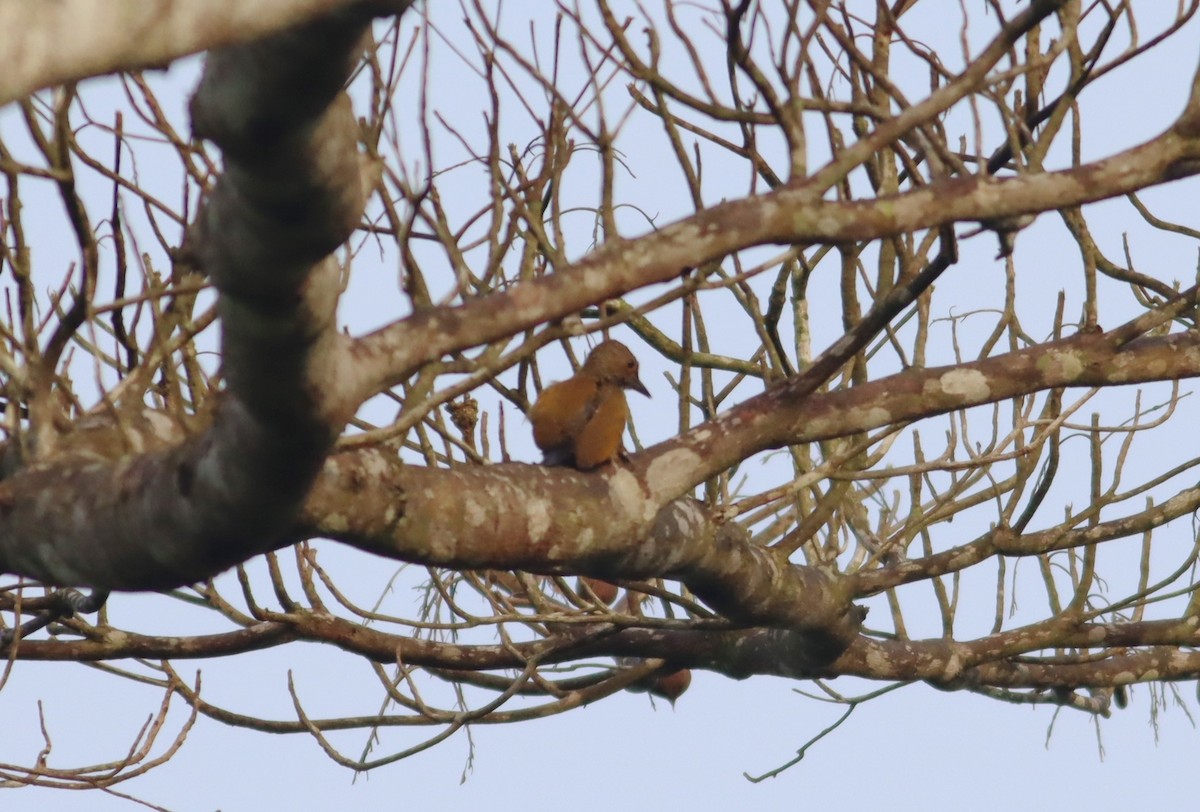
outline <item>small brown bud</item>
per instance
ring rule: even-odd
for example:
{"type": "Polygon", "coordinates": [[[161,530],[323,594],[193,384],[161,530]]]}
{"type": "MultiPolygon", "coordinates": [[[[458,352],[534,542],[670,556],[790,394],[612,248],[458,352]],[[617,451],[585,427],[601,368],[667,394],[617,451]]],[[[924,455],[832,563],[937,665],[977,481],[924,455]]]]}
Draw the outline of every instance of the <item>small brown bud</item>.
{"type": "Polygon", "coordinates": [[[467,440],[471,440],[478,420],[479,411],[478,402],[467,394],[461,401],[448,403],[445,407],[450,416],[452,422],[467,440]]]}

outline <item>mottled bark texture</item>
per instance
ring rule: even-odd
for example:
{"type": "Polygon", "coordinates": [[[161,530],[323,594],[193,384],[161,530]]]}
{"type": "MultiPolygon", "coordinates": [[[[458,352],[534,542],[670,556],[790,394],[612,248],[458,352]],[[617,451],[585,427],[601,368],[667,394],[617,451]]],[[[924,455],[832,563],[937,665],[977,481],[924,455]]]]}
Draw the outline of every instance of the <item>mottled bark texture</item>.
{"type": "Polygon", "coordinates": [[[81,460],[72,452],[42,454],[24,470],[0,482],[0,569],[36,577],[44,582],[124,589],[162,588],[195,581],[278,544],[347,416],[326,396],[342,351],[334,323],[339,268],[327,255],[350,235],[364,207],[353,115],[340,89],[357,59],[368,16],[343,14],[249,45],[212,52],[191,107],[196,134],[212,139],[224,149],[227,165],[189,240],[220,292],[223,361],[227,388],[208,430],[174,447],[107,461],[81,460]]]}
{"type": "MultiPolygon", "coordinates": [[[[203,51],[251,41],[341,8],[362,4],[354,0],[223,0],[198,3],[187,0],[115,0],[98,4],[92,0],[57,0],[45,3],[22,0],[0,0],[0,31],[21,33],[7,38],[5,69],[0,74],[0,106],[39,89],[116,71],[165,67],[178,58],[203,51]]],[[[375,6],[399,10],[406,2],[375,2],[375,6]]]]}
{"type": "MultiPolygon", "coordinates": [[[[859,578],[794,565],[721,524],[684,497],[697,484],[762,450],[827,439],[1057,387],[1173,380],[1200,374],[1200,349],[1193,333],[1128,342],[1122,333],[1094,333],[950,368],[917,369],[836,392],[812,394],[812,381],[783,382],[702,426],[596,475],[516,464],[439,469],[404,466],[389,448],[329,454],[335,436],[360,402],[448,354],[515,334],[750,246],[793,242],[834,243],[885,238],[960,221],[1012,217],[1106,199],[1198,171],[1200,103],[1195,87],[1183,118],[1160,137],[1111,158],[1061,172],[944,179],[905,193],[852,202],[825,200],[831,178],[817,175],[757,196],[723,203],[634,240],[614,239],[570,267],[452,307],[431,307],[355,341],[333,330],[339,271],[327,255],[350,235],[364,208],[353,120],[340,90],[355,61],[366,17],[346,12],[252,45],[213,52],[191,108],[196,132],[222,146],[227,167],[188,241],[220,291],[226,392],[207,431],[180,443],[174,426],[124,417],[110,430],[127,443],[116,461],[75,444],[0,481],[0,568],[49,582],[144,590],[202,580],[235,563],[298,538],[331,537],[387,558],[459,569],[486,568],[631,579],[658,576],[677,578],[732,622],[778,627],[776,632],[730,632],[710,639],[724,651],[722,666],[695,646],[678,657],[729,672],[814,673],[835,657],[846,674],[865,662],[886,679],[888,656],[910,664],[907,678],[955,679],[964,659],[942,661],[941,650],[900,648],[853,638],[860,616],[850,602],[906,578],[903,565],[859,578]],[[745,664],[755,650],[747,640],[775,645],[773,664],[745,664]]],[[[841,174],[870,157],[869,145],[931,120],[971,92],[1024,28],[1016,25],[969,71],[896,119],[838,166],[841,174]]],[[[689,633],[634,630],[607,637],[595,653],[655,657],[689,633]]],[[[349,649],[376,640],[370,656],[394,657],[397,638],[326,619],[300,636],[332,637],[349,649]]],[[[521,663],[508,649],[477,647],[469,653],[490,669],[521,663]]],[[[468,668],[467,655],[430,645],[428,663],[468,668]]],[[[976,554],[969,550],[929,563],[950,572],[976,554]]],[[[1062,3],[1034,3],[1023,17],[1029,25],[1062,3]]],[[[991,555],[1003,541],[990,537],[978,550],[991,555]]],[[[421,652],[405,650],[406,662],[421,663],[421,652]]],[[[21,653],[38,656],[33,641],[21,653]]]]}

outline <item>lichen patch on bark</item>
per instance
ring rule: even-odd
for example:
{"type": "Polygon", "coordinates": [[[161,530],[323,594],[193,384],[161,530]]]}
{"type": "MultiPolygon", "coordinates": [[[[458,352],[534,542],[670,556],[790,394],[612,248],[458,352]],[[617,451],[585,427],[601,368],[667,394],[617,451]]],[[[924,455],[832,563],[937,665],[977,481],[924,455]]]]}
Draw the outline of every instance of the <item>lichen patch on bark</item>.
{"type": "Polygon", "coordinates": [[[964,397],[972,401],[985,401],[990,395],[990,387],[986,376],[977,370],[963,369],[955,369],[946,372],[939,377],[935,385],[945,394],[964,397]]]}

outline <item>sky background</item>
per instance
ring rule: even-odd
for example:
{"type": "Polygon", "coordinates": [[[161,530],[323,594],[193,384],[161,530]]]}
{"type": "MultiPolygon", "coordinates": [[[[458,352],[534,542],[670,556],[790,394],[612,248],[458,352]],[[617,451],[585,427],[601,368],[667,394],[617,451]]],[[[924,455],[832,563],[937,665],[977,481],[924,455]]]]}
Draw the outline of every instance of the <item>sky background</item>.
{"type": "MultiPolygon", "coordinates": [[[[1129,707],[1100,722],[1075,711],[1015,706],[920,685],[907,686],[857,708],[841,728],[811,748],[800,765],[756,785],[744,778],[777,768],[842,715],[843,708],[801,696],[814,686],[764,676],[742,681],[699,672],[677,706],[629,692],[559,717],[502,727],[477,726],[413,758],[358,776],[328,760],[308,736],[275,736],[226,728],[201,719],[168,764],[119,789],[174,810],[242,810],[275,808],[570,809],[848,809],[1029,808],[1126,809],[1151,792],[1157,804],[1186,803],[1200,741],[1190,715],[1197,707],[1195,684],[1136,687],[1129,707]]],[[[30,763],[41,748],[36,704],[42,700],[58,766],[115,757],[158,706],[158,692],[78,664],[18,663],[0,695],[0,762],[30,763]]],[[[208,699],[272,718],[295,718],[287,688],[289,671],[308,711],[320,715],[349,707],[368,713],[380,706],[380,688],[366,666],[308,644],[211,663],[176,663],[187,679],[200,667],[208,699]]],[[[1178,114],[1197,61],[1195,23],[1156,53],[1114,73],[1084,97],[1085,160],[1108,155],[1157,134],[1178,114]]],[[[1078,251],[1055,216],[1046,214],[1018,239],[1016,262],[1022,281],[1022,318],[1035,338],[1048,331],[1058,290],[1078,284],[1078,251]]],[[[1122,200],[1085,210],[1105,252],[1120,258],[1125,235],[1140,270],[1162,279],[1188,280],[1196,273],[1196,241],[1150,231],[1122,200]]],[[[661,158],[661,135],[652,123],[631,122],[625,138],[645,151],[626,150],[629,174],[620,181],[636,191],[641,209],[660,225],[689,213],[674,164],[661,158]]],[[[938,286],[943,315],[993,305],[1004,280],[991,235],[963,242],[963,259],[938,286]]],[[[378,292],[396,284],[395,255],[369,244],[356,257],[354,278],[339,311],[359,334],[400,316],[378,292]]],[[[180,634],[207,629],[210,619],[155,596],[120,596],[109,604],[112,618],[145,631],[180,634]]],[[[135,803],[99,793],[22,789],[0,793],[0,810],[130,810],[135,803]]],[[[461,62],[446,47],[433,52],[432,87],[455,87],[438,101],[464,128],[479,119],[484,94],[460,78],[461,62]]],[[[349,578],[363,596],[380,594],[401,565],[373,560],[324,543],[321,561],[349,578]]],[[[1141,197],[1158,212],[1195,227],[1196,179],[1149,191],[1141,197]]],[[[661,403],[631,399],[640,439],[649,445],[674,433],[661,403]]],[[[189,59],[153,81],[180,117],[199,63],[189,59]]],[[[914,16],[907,25],[941,42],[943,59],[952,64],[958,41],[958,26],[914,16]]],[[[1193,453],[1194,434],[1186,431],[1141,454],[1150,464],[1193,453]]],[[[121,99],[114,81],[89,83],[87,103],[99,121],[121,99]]],[[[37,262],[58,272],[71,260],[69,244],[46,232],[37,262]]],[[[178,197],[178,182],[156,174],[159,159],[150,145],[140,154],[142,178],[178,197]]],[[[519,417],[508,424],[509,447],[516,459],[536,459],[519,417]]],[[[1101,323],[1109,327],[1134,313],[1125,293],[1104,301],[1101,323]]],[[[723,188],[720,167],[711,167],[705,189],[711,200],[745,193],[744,183],[723,188]]],[[[393,599],[398,607],[415,602],[416,571],[401,573],[393,599]]],[[[455,139],[439,138],[434,162],[448,167],[461,158],[455,139]]],[[[412,745],[423,732],[386,732],[380,752],[412,745]]],[[[1161,533],[1184,549],[1192,543],[1194,527],[1179,521],[1161,533]]],[[[358,731],[333,738],[348,756],[360,754],[367,734],[358,731]]],[[[29,183],[27,208],[55,205],[48,188],[29,183]]],[[[11,109],[0,111],[0,135],[19,142],[18,120],[11,109]]],[[[651,227],[643,213],[624,212],[621,222],[629,236],[651,227]]],[[[843,678],[830,686],[849,696],[882,686],[843,678]]],[[[660,370],[650,367],[642,374],[651,390],[671,400],[660,370]]],[[[908,615],[913,632],[938,633],[935,615],[908,615]]],[[[454,38],[454,4],[441,4],[440,30],[454,38]]],[[[733,323],[716,338],[736,354],[740,325],[733,323]]],[[[927,72],[915,69],[906,79],[913,99],[927,83],[927,72]]],[[[989,604],[990,572],[973,574],[981,603],[989,604]]],[[[533,136],[515,115],[509,137],[519,145],[533,136]]],[[[579,219],[578,256],[588,251],[590,222],[579,219]]],[[[834,337],[839,315],[832,311],[823,326],[826,343],[834,337]]],[[[481,176],[462,170],[464,189],[477,189],[481,176]]],[[[1122,550],[1104,554],[1119,568],[1105,572],[1119,580],[1122,550]]],[[[1132,401],[1132,389],[1106,396],[1110,404],[1132,401]]],[[[184,708],[172,710],[169,732],[185,722],[184,708]]],[[[101,212],[108,186],[91,191],[101,212]]],[[[925,1],[916,14],[935,14],[939,4],[925,1]]],[[[953,526],[967,538],[974,534],[969,522],[953,526]]],[[[401,128],[401,147],[414,134],[401,128]]],[[[828,272],[815,285],[834,284],[828,272]]],[[[679,322],[666,310],[663,324],[679,322]]],[[[986,610],[977,623],[991,625],[986,610]]]]}

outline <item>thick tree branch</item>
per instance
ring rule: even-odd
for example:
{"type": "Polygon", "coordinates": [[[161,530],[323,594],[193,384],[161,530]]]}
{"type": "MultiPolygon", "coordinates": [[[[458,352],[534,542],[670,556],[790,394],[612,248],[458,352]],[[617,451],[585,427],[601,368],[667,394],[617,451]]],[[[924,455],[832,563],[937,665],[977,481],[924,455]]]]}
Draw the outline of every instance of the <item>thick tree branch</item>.
{"type": "Polygon", "coordinates": [[[754,453],[791,444],[818,441],[1060,387],[1117,385],[1200,377],[1200,334],[1192,332],[1140,339],[1123,345],[1108,334],[1085,334],[965,364],[908,371],[843,390],[793,398],[790,380],[746,401],[717,418],[634,459],[634,471],[668,500],[754,453]]]}
{"type": "MultiPolygon", "coordinates": [[[[207,50],[249,42],[340,9],[366,5],[360,0],[214,0],[210,2],[122,0],[100,3],[89,0],[57,0],[53,2],[28,2],[24,0],[0,0],[0,31],[21,33],[0,39],[0,102],[0,106],[40,89],[116,72],[165,67],[177,59],[207,50]]],[[[371,3],[371,7],[394,6],[396,13],[407,2],[371,3]]]]}
{"type": "Polygon", "coordinates": [[[847,633],[856,630],[862,615],[851,609],[845,583],[820,569],[793,566],[767,549],[753,544],[738,526],[714,523],[699,504],[688,500],[654,501],[649,490],[624,468],[597,477],[559,468],[514,464],[444,470],[409,466],[384,451],[361,451],[331,457],[303,512],[301,534],[326,536],[381,555],[440,567],[514,569],[543,573],[579,573],[610,578],[677,577],[721,613],[738,622],[847,633]]]}
{"type": "Polygon", "coordinates": [[[352,232],[364,207],[354,119],[340,88],[357,62],[360,39],[369,19],[357,14],[314,23],[261,42],[212,53],[192,106],[196,129],[226,149],[227,167],[204,209],[194,238],[197,252],[220,291],[224,369],[228,387],[209,430],[180,446],[106,463],[83,464],[75,456],[40,461],[0,483],[0,569],[32,576],[45,582],[125,589],[158,588],[193,582],[278,543],[348,414],[328,394],[340,368],[343,345],[334,328],[339,268],[326,256],[352,232]]]}
{"type": "MultiPolygon", "coordinates": [[[[1119,196],[1200,172],[1200,73],[1178,77],[1185,110],[1161,136],[1086,166],[1077,152],[1100,78],[1180,34],[1200,0],[1146,21],[1131,6],[1031,0],[1005,16],[961,6],[959,38],[900,3],[857,14],[844,4],[724,4],[698,16],[667,3],[619,21],[601,1],[603,20],[563,5],[550,30],[529,10],[531,53],[487,3],[376,28],[369,18],[406,9],[411,0],[272,0],[106,4],[0,0],[0,29],[28,34],[1,43],[0,101],[63,80],[62,93],[24,97],[0,145],[0,264],[14,294],[0,348],[0,570],[32,575],[0,588],[0,647],[9,658],[88,662],[161,690],[164,706],[131,757],[76,774],[97,787],[141,773],[171,700],[232,726],[312,736],[337,763],[358,768],[406,757],[472,724],[504,724],[562,712],[625,690],[665,691],[663,678],[703,669],[735,678],[856,676],[892,684],[843,701],[855,704],[910,682],[1105,715],[1125,684],[1200,677],[1200,596],[1193,583],[1200,547],[1176,532],[1200,504],[1199,457],[1186,441],[1189,379],[1200,377],[1199,291],[1145,262],[1140,236],[1117,265],[1083,204],[1119,196]],[[509,462],[515,410],[548,381],[542,350],[598,311],[597,331],[625,320],[667,361],[672,404],[634,434],[638,453],[591,473],[509,462]],[[295,718],[273,719],[221,707],[182,682],[171,661],[293,651],[295,643],[369,667],[386,702],[375,714],[316,717],[290,677],[295,718]],[[1046,252],[1009,254],[962,299],[936,281],[958,261],[957,223],[976,222],[1005,239],[1042,211],[1075,212],[1065,232],[1042,222],[1046,252]],[[149,635],[116,604],[90,619],[106,589],[83,601],[61,582],[140,589],[201,582],[166,599],[207,613],[219,635],[149,635]],[[85,76],[158,65],[214,45],[185,125],[167,86],[127,73],[115,111],[71,85],[85,76]],[[425,742],[347,758],[324,731],[434,726],[425,742]],[[365,313],[342,302],[346,333],[334,328],[340,291],[373,296],[397,321],[356,340],[365,313]],[[1062,290],[1052,313],[1034,262],[1053,253],[1062,290]],[[392,577],[343,569],[338,544],[363,552],[392,577]],[[696,215],[662,226],[679,201],[666,186],[677,170],[696,215]],[[78,268],[45,262],[61,232],[77,243],[78,268]],[[1099,324],[1115,295],[1142,314],[1117,327],[1099,324]],[[653,104],[623,99],[623,81],[650,84],[653,104]],[[44,212],[39,184],[58,191],[63,213],[44,212]],[[162,661],[148,670],[100,663],[126,658],[162,661]],[[1146,34],[1131,46],[1109,36],[1123,27],[1146,34]],[[477,90],[488,109],[479,116],[460,104],[477,90]],[[927,91],[910,81],[913,64],[929,68],[927,91]],[[1064,263],[1053,237],[1073,238],[1064,263]],[[87,214],[102,193],[105,218],[87,214]]],[[[1171,239],[1199,236],[1170,196],[1126,211],[1171,239]]],[[[69,772],[38,761],[7,780],[50,784],[69,772]]]]}
{"type": "Polygon", "coordinates": [[[597,475],[518,464],[436,470],[409,466],[381,451],[348,452],[330,458],[305,508],[300,534],[335,538],[379,555],[437,566],[457,568],[521,569],[546,573],[574,573],[607,578],[677,577],[732,619],[799,629],[827,629],[847,618],[854,576],[834,577],[810,568],[781,565],[771,552],[724,533],[690,503],[675,501],[704,479],[754,453],[792,443],[815,442],[1053,388],[1172,380],[1200,375],[1200,336],[1190,333],[1117,344],[1105,335],[1082,335],[1053,344],[958,366],[910,371],[855,387],[792,400],[786,383],[681,436],[634,457],[630,466],[597,475]]]}

